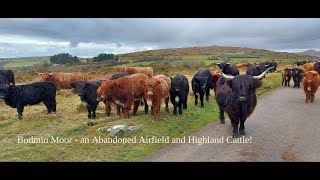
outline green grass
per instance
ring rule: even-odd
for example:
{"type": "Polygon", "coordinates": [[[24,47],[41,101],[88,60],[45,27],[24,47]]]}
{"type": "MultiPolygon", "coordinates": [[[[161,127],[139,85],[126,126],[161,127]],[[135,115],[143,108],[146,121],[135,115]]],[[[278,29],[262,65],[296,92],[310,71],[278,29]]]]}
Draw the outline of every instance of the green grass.
{"type": "Polygon", "coordinates": [[[10,61],[2,66],[4,68],[8,68],[23,67],[27,67],[32,66],[36,64],[40,64],[44,63],[43,61],[39,61],[27,60],[14,60],[10,61]]]}
{"type": "MultiPolygon", "coordinates": [[[[176,116],[172,115],[173,106],[169,102],[170,113],[165,113],[163,105],[161,109],[160,121],[156,122],[153,116],[149,114],[144,114],[143,107],[139,107],[138,115],[128,120],[116,115],[114,110],[109,118],[104,113],[104,106],[100,103],[97,113],[97,118],[94,122],[94,127],[87,127],[87,114],[84,108],[82,107],[78,96],[72,93],[71,90],[64,90],[57,97],[57,114],[50,115],[46,114],[46,107],[42,104],[25,107],[24,114],[24,118],[21,122],[17,120],[17,114],[16,109],[11,108],[0,101],[0,161],[138,161],[160,149],[167,144],[144,144],[140,143],[134,144],[82,144],[74,142],[70,144],[17,144],[17,137],[22,136],[26,138],[33,136],[38,137],[48,137],[52,136],[56,137],[80,139],[85,138],[93,139],[96,135],[104,138],[108,137],[108,134],[96,131],[100,127],[109,127],[117,124],[140,125],[141,129],[133,133],[126,133],[121,137],[132,137],[136,136],[138,139],[142,136],[168,136],[172,138],[185,136],[197,131],[211,122],[218,121],[218,108],[213,96],[215,92],[211,91],[210,101],[205,103],[204,109],[194,105],[194,96],[189,94],[188,103],[188,109],[183,111],[183,115],[176,116]]],[[[271,73],[266,75],[262,87],[258,89],[257,94],[260,95],[280,85],[280,73],[271,73]]]]}

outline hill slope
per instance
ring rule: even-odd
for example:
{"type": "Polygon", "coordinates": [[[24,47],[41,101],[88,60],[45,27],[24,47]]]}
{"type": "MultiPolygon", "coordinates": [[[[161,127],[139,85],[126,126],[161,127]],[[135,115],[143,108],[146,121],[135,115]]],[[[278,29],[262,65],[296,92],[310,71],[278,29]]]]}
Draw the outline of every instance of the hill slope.
{"type": "Polygon", "coordinates": [[[312,50],[309,50],[302,52],[296,54],[304,55],[306,55],[320,57],[320,52],[318,51],[312,50]]]}
{"type": "Polygon", "coordinates": [[[268,50],[248,48],[244,47],[238,47],[216,46],[207,46],[205,47],[196,47],[178,48],[166,49],[152,50],[136,52],[123,54],[119,54],[120,59],[130,59],[135,60],[143,58],[159,57],[176,56],[214,56],[221,55],[245,57],[252,56],[257,57],[266,56],[282,58],[302,59],[311,60],[316,59],[308,55],[303,55],[291,53],[283,52],[276,52],[268,50]]]}

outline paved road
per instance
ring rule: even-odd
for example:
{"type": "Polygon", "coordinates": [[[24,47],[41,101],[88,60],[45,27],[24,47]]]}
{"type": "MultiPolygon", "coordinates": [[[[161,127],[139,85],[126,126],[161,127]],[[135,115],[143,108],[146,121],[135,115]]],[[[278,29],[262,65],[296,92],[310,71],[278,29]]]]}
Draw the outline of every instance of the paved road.
{"type": "MultiPolygon", "coordinates": [[[[305,96],[302,88],[298,89],[284,87],[280,87],[260,99],[254,112],[247,120],[245,124],[246,130],[246,137],[250,141],[251,136],[251,143],[226,143],[227,137],[232,134],[232,128],[228,119],[226,119],[226,124],[222,124],[215,122],[210,124],[191,136],[202,137],[222,138],[224,143],[208,143],[200,145],[193,143],[172,144],[160,150],[151,156],[146,158],[144,161],[233,161],[320,161],[320,92],[316,94],[315,102],[312,104],[307,104],[303,101],[305,96]]],[[[189,141],[187,136],[186,142],[189,141]]]]}

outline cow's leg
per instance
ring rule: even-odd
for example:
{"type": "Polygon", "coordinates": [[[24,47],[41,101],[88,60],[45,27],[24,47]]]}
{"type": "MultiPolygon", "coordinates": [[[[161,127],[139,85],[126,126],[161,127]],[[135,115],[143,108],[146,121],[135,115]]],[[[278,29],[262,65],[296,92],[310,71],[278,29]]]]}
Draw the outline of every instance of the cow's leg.
{"type": "Polygon", "coordinates": [[[210,89],[209,87],[206,91],[206,100],[208,103],[210,94],[210,89]]]}
{"type": "Polygon", "coordinates": [[[282,86],[284,83],[284,79],[282,79],[282,86]]]}
{"type": "Polygon", "coordinates": [[[132,104],[128,105],[126,105],[123,107],[124,113],[124,117],[128,119],[130,118],[129,115],[129,111],[131,110],[131,106],[132,104]]]}
{"type": "Polygon", "coordinates": [[[133,114],[135,116],[137,112],[138,108],[140,104],[140,100],[136,101],[134,101],[133,114]]]}
{"type": "Polygon", "coordinates": [[[87,105],[88,117],[90,120],[92,118],[91,111],[91,109],[89,105],[87,105]]]}
{"type": "Polygon", "coordinates": [[[160,105],[156,105],[155,107],[154,105],[154,113],[156,121],[159,121],[160,117],[160,105]]]}
{"type": "Polygon", "coordinates": [[[165,109],[168,114],[169,112],[169,105],[168,107],[169,101],[169,95],[166,99],[165,97],[165,107],[166,105],[165,109]]]}
{"type": "Polygon", "coordinates": [[[56,112],[56,99],[55,98],[51,101],[53,102],[52,107],[53,105],[52,110],[55,114],[56,112]]]}
{"type": "Polygon", "coordinates": [[[204,93],[201,93],[200,96],[201,108],[205,107],[204,106],[204,102],[203,101],[204,97],[204,93]]]}
{"type": "Polygon", "coordinates": [[[182,115],[182,103],[181,103],[178,105],[179,109],[179,114],[182,115]]]}
{"type": "Polygon", "coordinates": [[[219,106],[219,112],[220,110],[219,115],[220,123],[222,124],[226,124],[225,123],[224,111],[223,108],[219,106]]]}
{"type": "Polygon", "coordinates": [[[177,104],[176,103],[172,106],[174,106],[173,114],[176,115],[177,115],[177,104]]]}
{"type": "Polygon", "coordinates": [[[312,96],[311,94],[311,99],[310,103],[313,103],[315,98],[315,97],[314,93],[312,96]]]}
{"type": "Polygon", "coordinates": [[[95,105],[91,108],[92,112],[92,119],[95,119],[96,117],[96,110],[98,105],[95,105]]]}
{"type": "Polygon", "coordinates": [[[187,97],[186,99],[183,103],[183,109],[187,109],[187,97]]]}
{"type": "Polygon", "coordinates": [[[105,109],[107,116],[110,116],[111,108],[111,106],[109,102],[104,102],[105,104],[105,109]]]}
{"type": "Polygon", "coordinates": [[[121,105],[116,105],[117,113],[117,115],[121,115],[121,111],[122,107],[121,105]]]}
{"type": "Polygon", "coordinates": [[[24,106],[20,105],[22,106],[17,106],[18,118],[20,120],[22,120],[23,116],[23,114],[24,106]]]}
{"type": "Polygon", "coordinates": [[[309,99],[309,95],[310,94],[306,93],[306,97],[305,102],[308,103],[309,99]]]}
{"type": "Polygon", "coordinates": [[[239,127],[238,129],[239,125],[239,118],[237,117],[235,118],[233,118],[233,138],[238,138],[239,136],[239,127]]]}
{"type": "Polygon", "coordinates": [[[153,117],[154,113],[154,107],[152,105],[151,110],[151,114],[153,117]]]}
{"type": "Polygon", "coordinates": [[[195,103],[196,107],[198,103],[198,96],[195,91],[195,103]]]}
{"type": "Polygon", "coordinates": [[[240,126],[239,131],[240,135],[246,135],[245,130],[245,125],[244,127],[245,119],[242,119],[241,117],[240,122],[240,126]]]}
{"type": "Polygon", "coordinates": [[[47,112],[48,114],[52,112],[52,106],[50,102],[51,101],[45,100],[43,102],[45,105],[47,109],[47,112]]]}
{"type": "Polygon", "coordinates": [[[144,99],[145,110],[144,108],[145,112],[146,115],[148,112],[148,104],[146,103],[146,99],[144,99]]]}
{"type": "Polygon", "coordinates": [[[287,85],[288,83],[288,87],[290,87],[290,80],[289,78],[287,85]]]}

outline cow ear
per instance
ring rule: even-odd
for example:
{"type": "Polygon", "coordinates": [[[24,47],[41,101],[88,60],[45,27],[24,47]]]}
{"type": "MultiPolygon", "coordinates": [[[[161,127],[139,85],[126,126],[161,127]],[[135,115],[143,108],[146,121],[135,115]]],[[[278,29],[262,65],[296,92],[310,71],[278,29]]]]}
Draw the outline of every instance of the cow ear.
{"type": "Polygon", "coordinates": [[[199,83],[199,81],[195,76],[194,80],[195,82],[199,83]]]}
{"type": "Polygon", "coordinates": [[[70,86],[73,88],[75,88],[75,83],[71,83],[70,86]]]}
{"type": "Polygon", "coordinates": [[[47,75],[51,76],[54,74],[50,73],[47,75]]]}
{"type": "Polygon", "coordinates": [[[305,73],[301,73],[302,76],[305,76],[305,73]]]}

